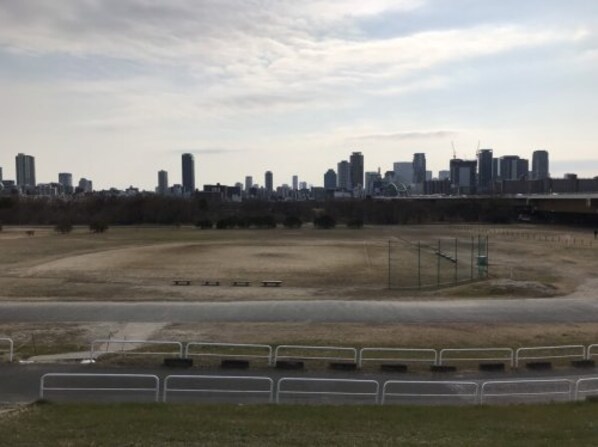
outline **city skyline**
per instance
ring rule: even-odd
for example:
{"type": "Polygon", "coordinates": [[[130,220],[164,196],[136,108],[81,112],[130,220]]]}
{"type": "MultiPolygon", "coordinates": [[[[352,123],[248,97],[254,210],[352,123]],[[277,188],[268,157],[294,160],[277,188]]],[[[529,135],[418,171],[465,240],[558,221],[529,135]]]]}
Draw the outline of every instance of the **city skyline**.
{"type": "Polygon", "coordinates": [[[498,154],[527,154],[546,147],[551,153],[551,175],[558,177],[572,171],[585,178],[598,173],[598,131],[593,122],[593,109],[598,96],[595,79],[598,72],[598,3],[589,1],[488,1],[457,0],[450,5],[440,0],[377,0],[370,2],[314,0],[303,2],[248,3],[236,0],[194,2],[181,0],[161,5],[143,0],[128,0],[116,3],[98,1],[49,3],[27,0],[0,5],[0,64],[0,108],[4,118],[0,141],[0,161],[5,179],[16,178],[12,170],[14,153],[30,154],[38,160],[37,181],[54,181],[57,173],[68,169],[75,177],[91,178],[96,189],[135,186],[151,191],[156,185],[155,173],[160,170],[171,172],[171,183],[177,183],[181,153],[195,155],[197,184],[237,183],[249,174],[258,179],[269,169],[287,184],[295,173],[310,184],[321,184],[323,173],[355,150],[366,154],[364,170],[389,169],[396,160],[409,160],[413,153],[425,153],[428,170],[447,170],[454,140],[459,158],[474,159],[478,141],[498,154]]]}

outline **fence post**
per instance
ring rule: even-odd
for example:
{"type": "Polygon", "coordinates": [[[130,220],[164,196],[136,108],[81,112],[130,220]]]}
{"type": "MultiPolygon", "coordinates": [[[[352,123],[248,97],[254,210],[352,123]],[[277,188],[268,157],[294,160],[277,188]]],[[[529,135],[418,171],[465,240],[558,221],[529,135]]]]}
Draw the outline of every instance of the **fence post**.
{"type": "Polygon", "coordinates": [[[458,283],[458,238],[455,238],[455,283],[458,283]]]}
{"type": "Polygon", "coordinates": [[[421,289],[421,241],[418,241],[418,288],[421,289]]]}

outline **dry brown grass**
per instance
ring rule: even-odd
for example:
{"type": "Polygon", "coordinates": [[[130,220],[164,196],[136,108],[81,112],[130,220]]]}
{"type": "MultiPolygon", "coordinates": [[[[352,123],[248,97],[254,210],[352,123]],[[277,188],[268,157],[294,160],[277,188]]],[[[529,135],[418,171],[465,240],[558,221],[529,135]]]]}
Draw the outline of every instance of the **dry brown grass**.
{"type": "MultiPolygon", "coordinates": [[[[37,228],[34,237],[26,237],[24,228],[6,228],[0,235],[0,299],[121,300],[175,300],[216,301],[278,299],[407,299],[415,297],[442,298],[449,296],[550,296],[568,294],[593,277],[598,265],[598,246],[579,248],[520,236],[512,237],[496,232],[490,235],[491,281],[439,292],[387,291],[388,265],[388,241],[401,239],[433,245],[440,237],[448,248],[456,236],[464,241],[460,251],[468,258],[467,242],[475,234],[487,232],[490,228],[483,226],[431,226],[368,227],[361,230],[340,229],[323,231],[309,227],[298,230],[222,230],[201,231],[191,227],[127,228],[110,228],[106,234],[91,234],[81,227],[67,235],[59,235],[47,228],[37,228]],[[285,286],[280,289],[264,289],[255,285],[264,278],[282,280],[285,286]],[[178,278],[190,279],[195,283],[189,287],[173,287],[171,281],[178,278]],[[238,288],[229,285],[236,279],[254,281],[254,287],[238,288]],[[200,287],[199,280],[217,279],[223,282],[220,287],[200,287]],[[507,284],[493,281],[503,279],[511,281],[507,284]]],[[[404,243],[395,266],[405,283],[413,283],[417,257],[412,245],[404,243]]],[[[530,226],[509,228],[531,236],[540,231],[547,236],[591,238],[568,229],[530,226]]],[[[423,259],[428,275],[435,275],[436,256],[427,252],[423,259]]],[[[443,265],[442,277],[450,279],[453,269],[443,265]]],[[[460,270],[462,277],[470,273],[466,265],[460,270]]]]}

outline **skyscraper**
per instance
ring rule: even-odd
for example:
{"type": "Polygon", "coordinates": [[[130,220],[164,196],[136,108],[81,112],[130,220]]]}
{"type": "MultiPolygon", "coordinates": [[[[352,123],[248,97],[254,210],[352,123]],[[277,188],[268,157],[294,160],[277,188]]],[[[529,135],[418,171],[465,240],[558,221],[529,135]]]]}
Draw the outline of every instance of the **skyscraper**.
{"type": "Polygon", "coordinates": [[[36,185],[35,166],[35,162],[33,156],[26,155],[20,152],[16,157],[16,168],[17,186],[28,187],[33,187],[36,185]]]}
{"type": "Polygon", "coordinates": [[[364,187],[364,157],[361,152],[353,152],[350,157],[350,182],[352,188],[364,187]]]}
{"type": "Polygon", "coordinates": [[[537,150],[533,152],[532,159],[532,180],[541,180],[549,178],[549,156],[548,151],[544,150],[537,150]]]}
{"type": "Polygon", "coordinates": [[[396,162],[393,164],[394,172],[395,182],[399,182],[407,186],[411,185],[413,182],[413,162],[396,162]]]}
{"type": "Polygon", "coordinates": [[[253,186],[253,180],[252,176],[246,176],[245,179],[245,191],[248,192],[253,186]]]}
{"type": "Polygon", "coordinates": [[[67,194],[72,194],[74,191],[72,178],[72,174],[70,173],[59,173],[58,176],[58,182],[61,186],[64,193],[67,194]]]}
{"type": "Polygon", "coordinates": [[[327,190],[335,190],[337,186],[337,176],[336,172],[332,169],[328,169],[328,170],[324,175],[324,188],[327,190]]]}
{"type": "Polygon", "coordinates": [[[292,187],[294,191],[298,190],[298,177],[297,175],[293,175],[292,178],[292,187]]]}
{"type": "Polygon", "coordinates": [[[195,173],[194,158],[193,154],[186,153],[182,155],[182,183],[183,189],[185,194],[191,194],[195,192],[195,173]]]}
{"type": "Polygon", "coordinates": [[[0,168],[0,182],[2,182],[3,178],[3,171],[1,166],[0,168]]]}
{"type": "Polygon", "coordinates": [[[450,159],[451,186],[456,194],[476,194],[476,180],[477,160],[450,159]]]}
{"type": "Polygon", "coordinates": [[[167,195],[169,186],[168,181],[168,172],[164,170],[160,170],[159,172],[158,170],[158,186],[156,190],[157,194],[162,195],[167,195]]]}
{"type": "Polygon", "coordinates": [[[273,191],[273,173],[270,171],[266,171],[265,176],[265,188],[266,190],[270,195],[273,191]]]}
{"type": "Polygon", "coordinates": [[[425,153],[415,153],[413,159],[413,182],[416,184],[422,184],[426,179],[426,158],[425,153]]]}
{"type": "Polygon", "coordinates": [[[478,157],[478,184],[480,189],[479,193],[485,193],[490,192],[491,187],[493,178],[493,149],[483,149],[478,151],[477,155],[478,157]]]}
{"type": "Polygon", "coordinates": [[[350,190],[352,186],[351,183],[351,171],[350,167],[351,167],[349,162],[345,160],[342,161],[337,164],[337,184],[339,189],[344,190],[350,190]]]}

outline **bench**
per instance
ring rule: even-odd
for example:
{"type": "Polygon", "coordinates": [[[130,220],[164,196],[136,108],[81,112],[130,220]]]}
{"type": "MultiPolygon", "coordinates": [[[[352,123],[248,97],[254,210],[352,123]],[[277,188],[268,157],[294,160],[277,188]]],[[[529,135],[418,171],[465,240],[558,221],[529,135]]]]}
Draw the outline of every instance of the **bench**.
{"type": "Polygon", "coordinates": [[[251,285],[251,281],[233,281],[233,286],[242,287],[248,287],[251,285]]]}
{"type": "Polygon", "coordinates": [[[33,236],[35,235],[35,231],[31,230],[27,230],[29,231],[26,231],[26,235],[29,236],[33,236]]]}
{"type": "Polygon", "coordinates": [[[264,280],[266,281],[261,281],[263,287],[268,287],[272,286],[275,287],[279,287],[282,285],[282,281],[274,280],[264,280]]]}
{"type": "Polygon", "coordinates": [[[203,286],[220,286],[220,281],[206,280],[205,279],[202,283],[203,286]]]}
{"type": "Polygon", "coordinates": [[[182,286],[187,286],[191,285],[191,281],[189,280],[173,280],[172,283],[173,285],[182,286]]]}

